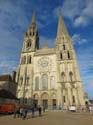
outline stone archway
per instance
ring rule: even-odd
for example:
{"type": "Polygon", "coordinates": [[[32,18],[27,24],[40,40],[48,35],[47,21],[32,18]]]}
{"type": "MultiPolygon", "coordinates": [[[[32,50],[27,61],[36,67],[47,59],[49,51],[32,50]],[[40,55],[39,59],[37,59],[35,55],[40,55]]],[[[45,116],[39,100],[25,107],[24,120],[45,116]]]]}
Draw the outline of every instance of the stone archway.
{"type": "Polygon", "coordinates": [[[36,107],[37,108],[39,100],[39,95],[37,93],[33,95],[33,101],[34,107],[36,107]]]}
{"type": "Polygon", "coordinates": [[[49,105],[49,97],[48,93],[44,92],[41,96],[42,106],[47,109],[49,105]]]}

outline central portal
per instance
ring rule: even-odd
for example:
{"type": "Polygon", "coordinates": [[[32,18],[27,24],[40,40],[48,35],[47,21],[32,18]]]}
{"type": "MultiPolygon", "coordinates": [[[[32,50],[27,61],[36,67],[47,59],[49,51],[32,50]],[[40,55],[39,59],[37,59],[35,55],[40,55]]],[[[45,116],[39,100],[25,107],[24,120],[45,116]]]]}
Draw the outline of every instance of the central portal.
{"type": "Polygon", "coordinates": [[[42,106],[46,109],[48,109],[48,103],[49,97],[48,93],[44,92],[43,94],[42,92],[41,98],[42,102],[42,106]]]}

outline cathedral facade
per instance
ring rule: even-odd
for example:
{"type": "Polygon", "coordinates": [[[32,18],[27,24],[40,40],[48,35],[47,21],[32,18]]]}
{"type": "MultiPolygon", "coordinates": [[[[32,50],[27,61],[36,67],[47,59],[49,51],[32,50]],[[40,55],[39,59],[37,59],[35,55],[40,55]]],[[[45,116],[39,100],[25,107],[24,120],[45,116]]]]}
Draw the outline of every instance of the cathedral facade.
{"type": "Polygon", "coordinates": [[[62,106],[67,107],[70,105],[74,105],[78,106],[85,105],[84,99],[84,95],[82,85],[82,83],[78,67],[75,53],[73,45],[71,38],[68,33],[66,26],[61,15],[59,15],[58,23],[57,36],[56,34],[55,47],[53,48],[49,48],[47,44],[44,44],[44,45],[40,50],[39,45],[39,38],[38,31],[35,18],[35,15],[33,15],[31,24],[27,30],[24,36],[24,39],[23,46],[20,58],[20,63],[18,67],[16,78],[17,84],[18,82],[17,92],[17,96],[20,100],[21,105],[22,104],[38,106],[37,105],[45,106],[43,107],[47,108],[55,108],[59,107],[61,108],[62,106]]]}

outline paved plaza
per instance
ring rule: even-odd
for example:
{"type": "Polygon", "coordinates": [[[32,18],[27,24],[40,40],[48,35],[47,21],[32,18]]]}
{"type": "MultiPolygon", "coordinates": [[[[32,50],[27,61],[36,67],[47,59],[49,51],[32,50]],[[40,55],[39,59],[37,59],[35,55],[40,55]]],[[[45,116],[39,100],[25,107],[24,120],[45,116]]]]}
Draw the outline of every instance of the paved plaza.
{"type": "Polygon", "coordinates": [[[0,125],[93,125],[93,113],[75,113],[59,111],[48,111],[44,113],[42,117],[38,117],[38,116],[37,114],[35,118],[31,118],[31,114],[29,112],[27,119],[25,120],[21,120],[23,119],[19,118],[14,119],[13,116],[13,115],[4,116],[0,116],[0,125]]]}

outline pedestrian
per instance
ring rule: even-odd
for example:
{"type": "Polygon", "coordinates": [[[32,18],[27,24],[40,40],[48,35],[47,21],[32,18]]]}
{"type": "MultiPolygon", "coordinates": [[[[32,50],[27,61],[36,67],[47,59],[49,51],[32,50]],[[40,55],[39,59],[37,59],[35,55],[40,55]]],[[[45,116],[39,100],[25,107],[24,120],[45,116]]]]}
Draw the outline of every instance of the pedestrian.
{"type": "Polygon", "coordinates": [[[14,117],[15,119],[17,114],[18,119],[20,115],[20,111],[19,106],[15,106],[14,113],[14,117]]]}
{"type": "Polygon", "coordinates": [[[18,106],[17,111],[17,116],[19,119],[20,115],[20,108],[18,106]]]}
{"type": "Polygon", "coordinates": [[[20,116],[22,119],[23,115],[23,110],[24,110],[22,106],[20,109],[20,116]]]}
{"type": "Polygon", "coordinates": [[[43,106],[43,112],[45,112],[45,106],[43,106]]]}
{"type": "Polygon", "coordinates": [[[14,118],[16,118],[17,110],[16,106],[15,105],[14,112],[14,118]]]}
{"type": "Polygon", "coordinates": [[[38,107],[39,116],[41,116],[41,112],[42,112],[41,106],[38,107]]]}
{"type": "Polygon", "coordinates": [[[32,118],[34,118],[35,114],[35,110],[33,106],[31,109],[32,113],[32,118]]]}
{"type": "Polygon", "coordinates": [[[23,110],[23,120],[27,118],[28,109],[25,107],[23,110]]]}

